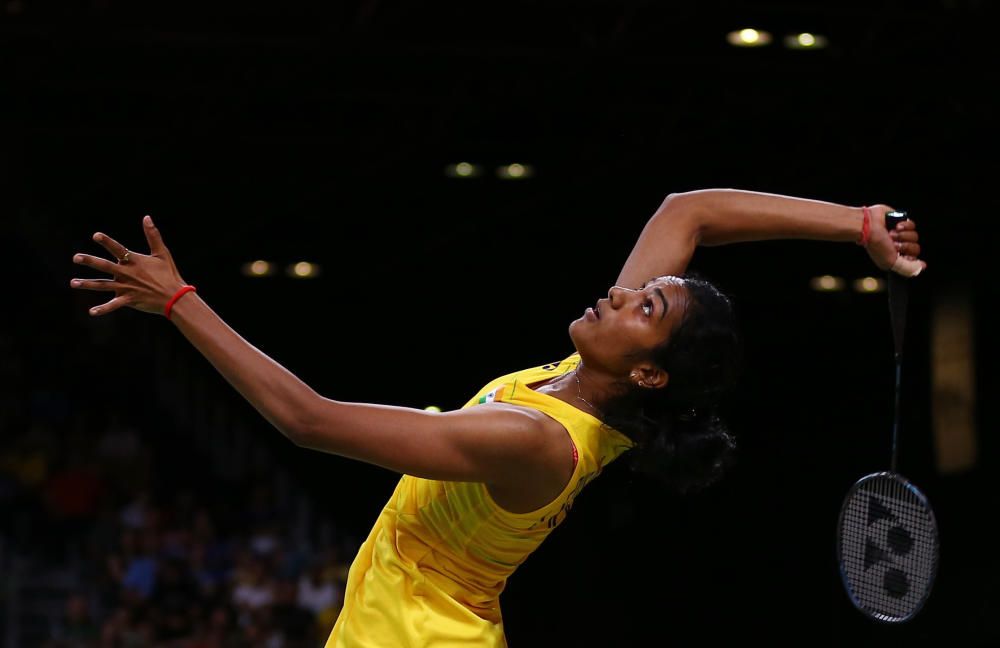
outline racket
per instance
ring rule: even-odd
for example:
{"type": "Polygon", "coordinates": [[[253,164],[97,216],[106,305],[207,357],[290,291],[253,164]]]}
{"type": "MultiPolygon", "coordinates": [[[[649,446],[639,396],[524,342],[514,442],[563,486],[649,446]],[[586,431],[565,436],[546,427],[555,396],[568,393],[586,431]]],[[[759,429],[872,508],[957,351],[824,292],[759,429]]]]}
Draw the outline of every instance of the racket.
{"type": "MultiPolygon", "coordinates": [[[[938,568],[939,546],[937,522],[927,498],[916,486],[896,471],[900,418],[903,345],[908,297],[906,279],[890,270],[888,278],[888,297],[895,349],[895,391],[890,470],[864,476],[851,487],[842,504],[837,531],[837,547],[840,572],[848,596],[857,609],[872,619],[887,623],[900,623],[910,620],[920,611],[930,594],[938,568]]],[[[885,225],[891,230],[908,216],[904,212],[888,212],[885,225]]]]}

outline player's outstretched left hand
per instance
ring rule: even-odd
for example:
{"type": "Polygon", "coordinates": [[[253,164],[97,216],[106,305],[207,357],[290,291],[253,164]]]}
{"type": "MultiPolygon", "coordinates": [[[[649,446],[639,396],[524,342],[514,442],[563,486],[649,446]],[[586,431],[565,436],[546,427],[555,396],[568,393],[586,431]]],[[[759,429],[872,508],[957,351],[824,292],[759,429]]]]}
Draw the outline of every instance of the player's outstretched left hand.
{"type": "Polygon", "coordinates": [[[73,262],[113,276],[97,279],[75,278],[69,283],[73,288],[97,291],[112,292],[116,295],[106,303],[90,308],[89,313],[94,316],[107,314],[126,306],[145,312],[163,314],[167,302],[185,284],[151,217],[147,215],[143,220],[143,230],[151,253],[147,255],[128,250],[116,240],[100,232],[93,234],[93,240],[103,246],[118,262],[114,262],[100,257],[81,253],[74,255],[73,262]]]}

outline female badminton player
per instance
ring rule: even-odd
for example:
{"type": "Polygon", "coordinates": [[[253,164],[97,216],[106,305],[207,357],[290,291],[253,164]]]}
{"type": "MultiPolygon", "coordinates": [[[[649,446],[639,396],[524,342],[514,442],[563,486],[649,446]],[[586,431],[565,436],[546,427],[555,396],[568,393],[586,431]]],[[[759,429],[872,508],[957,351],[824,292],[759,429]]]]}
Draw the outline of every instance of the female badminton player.
{"type": "Polygon", "coordinates": [[[387,405],[336,401],[320,395],[232,330],[183,278],[149,215],[142,222],[150,253],[138,254],[101,232],[93,236],[118,262],[80,252],[73,261],[113,278],[71,279],[71,287],[115,293],[113,298],[89,311],[98,317],[126,307],[165,316],[273,426],[297,445],[384,467],[403,475],[350,567],[343,606],[326,647],[506,646],[499,598],[508,577],[566,517],[576,497],[608,464],[627,452],[635,469],[656,474],[680,492],[703,487],[721,476],[735,445],[713,408],[735,379],[739,346],[730,300],[705,280],[685,274],[696,247],[770,239],[808,239],[861,244],[877,267],[913,277],[924,268],[915,223],[906,220],[890,233],[884,225],[889,206],[853,207],[809,199],[729,189],[708,189],[669,195],[648,220],[612,288],[567,328],[575,352],[557,361],[501,376],[481,387],[460,410],[437,413],[387,405]]]}

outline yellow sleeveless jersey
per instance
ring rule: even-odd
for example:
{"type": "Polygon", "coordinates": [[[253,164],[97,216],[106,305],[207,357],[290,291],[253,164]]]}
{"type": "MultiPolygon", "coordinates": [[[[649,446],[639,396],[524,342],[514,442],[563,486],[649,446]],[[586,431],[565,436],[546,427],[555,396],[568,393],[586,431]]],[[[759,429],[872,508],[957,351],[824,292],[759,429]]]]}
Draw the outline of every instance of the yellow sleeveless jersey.
{"type": "Polygon", "coordinates": [[[533,391],[529,386],[574,370],[581,360],[576,352],[564,360],[502,376],[485,385],[463,408],[497,401],[537,409],[562,423],[573,440],[575,465],[572,477],[558,496],[547,505],[529,513],[509,513],[494,502],[483,483],[434,481],[403,475],[349,569],[343,606],[325,648],[407,648],[506,647],[499,598],[509,576],[565,518],[579,492],[606,466],[634,444],[618,431],[602,426],[600,420],[550,395],[533,391]]]}

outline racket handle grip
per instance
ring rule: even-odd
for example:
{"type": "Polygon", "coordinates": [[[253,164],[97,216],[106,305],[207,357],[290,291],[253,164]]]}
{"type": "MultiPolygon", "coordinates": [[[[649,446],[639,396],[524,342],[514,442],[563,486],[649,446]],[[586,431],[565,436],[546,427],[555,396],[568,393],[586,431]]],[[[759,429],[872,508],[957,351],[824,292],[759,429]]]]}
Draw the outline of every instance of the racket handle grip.
{"type": "Polygon", "coordinates": [[[897,224],[908,219],[907,212],[903,211],[891,211],[886,213],[885,218],[885,223],[887,230],[892,231],[896,228],[897,224]]]}
{"type": "MultiPolygon", "coordinates": [[[[899,416],[898,411],[899,370],[902,359],[908,295],[906,281],[902,276],[890,270],[888,274],[888,297],[894,341],[895,353],[897,365],[897,421],[899,416]]],[[[909,219],[906,211],[890,211],[885,214],[885,223],[887,230],[893,231],[899,223],[909,219]]],[[[893,463],[895,463],[895,440],[894,442],[893,463]]]]}

